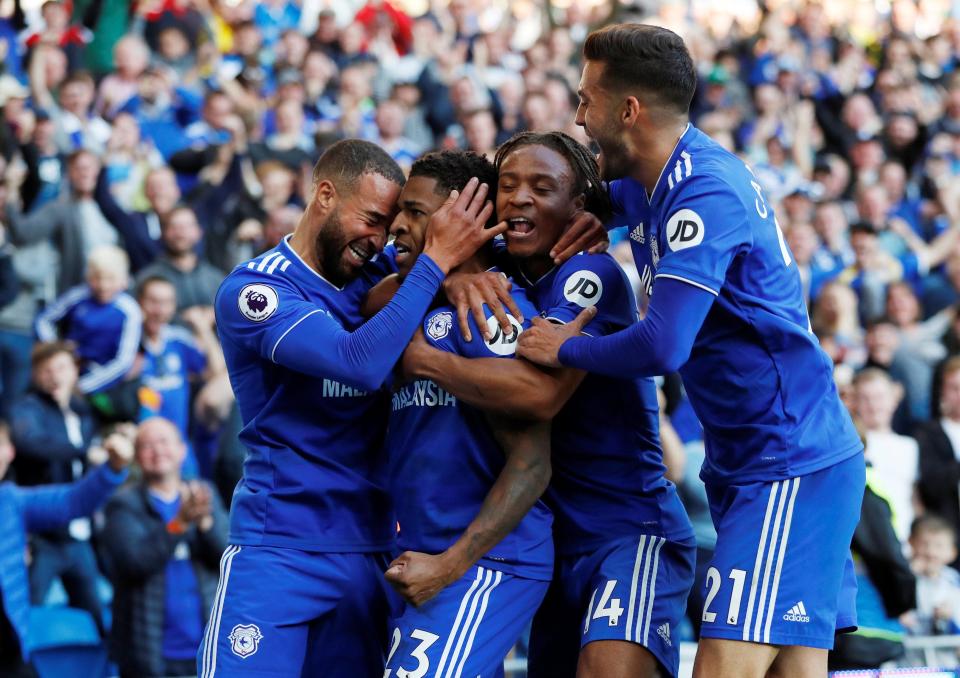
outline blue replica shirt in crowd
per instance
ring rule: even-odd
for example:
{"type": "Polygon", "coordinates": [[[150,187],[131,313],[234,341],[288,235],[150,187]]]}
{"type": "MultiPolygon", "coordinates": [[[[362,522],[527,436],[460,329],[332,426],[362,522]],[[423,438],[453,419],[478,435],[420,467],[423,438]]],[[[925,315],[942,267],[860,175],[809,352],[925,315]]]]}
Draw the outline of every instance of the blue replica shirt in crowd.
{"type": "MultiPolygon", "coordinates": [[[[430,380],[418,380],[407,384],[393,394],[387,444],[390,466],[390,490],[400,528],[398,543],[399,549],[433,553],[443,552],[456,541],[479,512],[484,499],[504,467],[504,453],[496,441],[482,412],[460,401],[430,380]]],[[[528,578],[548,581],[552,577],[553,551],[550,510],[539,500],[514,530],[480,560],[489,567],[528,578]]],[[[438,349],[470,358],[513,358],[522,327],[510,316],[515,332],[508,337],[498,330],[493,340],[485,343],[476,327],[472,328],[472,341],[468,342],[462,337],[453,308],[441,307],[427,315],[422,328],[427,341],[438,349]]],[[[521,288],[515,287],[512,294],[525,319],[537,313],[521,288]]],[[[496,321],[487,309],[490,329],[497,329],[496,321]]]]}
{"type": "Polygon", "coordinates": [[[197,345],[192,334],[185,328],[169,325],[163,328],[156,346],[143,341],[143,364],[141,374],[142,384],[150,390],[150,394],[141,397],[141,420],[150,416],[161,416],[173,422],[180,431],[185,440],[189,438],[190,402],[190,378],[201,375],[207,364],[206,357],[197,345]]]}
{"type": "MultiPolygon", "coordinates": [[[[202,638],[204,619],[201,596],[188,545],[181,541],[175,548],[174,552],[165,569],[164,623],[162,648],[163,658],[173,660],[187,660],[195,658],[202,638]]],[[[179,495],[171,501],[167,501],[150,491],[149,498],[152,505],[166,524],[176,516],[180,507],[179,495]]]]}
{"type": "Polygon", "coordinates": [[[80,285],[68,290],[37,316],[36,333],[40,341],[54,341],[59,337],[74,342],[81,365],[81,376],[77,387],[84,393],[93,393],[110,387],[120,382],[134,364],[141,336],[142,318],[140,307],[130,295],[121,293],[105,304],[98,302],[87,285],[80,285]]]}
{"type": "MultiPolygon", "coordinates": [[[[620,379],[589,373],[553,421],[552,446],[553,475],[546,497],[555,517],[555,539],[558,553],[581,553],[614,539],[647,533],[677,540],[692,536],[692,529],[672,483],[666,480],[659,438],[659,411],[655,385],[651,378],[620,379]]],[[[597,315],[584,330],[588,335],[606,335],[625,328],[637,321],[636,301],[628,280],[616,261],[609,254],[578,254],[534,282],[522,279],[541,315],[557,323],[569,323],[585,308],[596,305],[597,315]]]]}
{"type": "Polygon", "coordinates": [[[234,269],[219,289],[215,303],[219,335],[244,426],[239,437],[249,451],[231,508],[231,544],[275,546],[322,552],[365,552],[390,550],[394,544],[395,525],[386,488],[384,438],[390,398],[379,388],[414,333],[439,288],[443,275],[429,257],[420,256],[391,303],[364,324],[358,303],[369,286],[393,266],[382,254],[371,267],[379,273],[363,275],[341,291],[303,262],[284,239],[276,248],[234,269]]]}
{"type": "Polygon", "coordinates": [[[701,475],[705,481],[716,483],[771,481],[812,473],[859,453],[863,449],[850,417],[839,399],[832,375],[832,364],[810,329],[799,273],[774,215],[753,175],[745,164],[691,125],[683,133],[650,198],[638,183],[626,179],[610,184],[615,206],[627,214],[638,268],[649,265],[655,279],[672,277],[717,296],[696,338],[689,359],[679,371],[695,410],[704,427],[707,456],[701,475]]]}

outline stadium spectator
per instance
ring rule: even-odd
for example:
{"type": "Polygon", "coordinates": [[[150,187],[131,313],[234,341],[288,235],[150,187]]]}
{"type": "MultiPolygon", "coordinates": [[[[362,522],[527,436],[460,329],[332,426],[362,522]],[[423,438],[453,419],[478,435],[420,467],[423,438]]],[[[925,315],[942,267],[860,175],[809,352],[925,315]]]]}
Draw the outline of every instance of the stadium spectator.
{"type": "Polygon", "coordinates": [[[960,455],[960,358],[955,356],[947,360],[943,366],[938,398],[939,418],[920,423],[914,433],[919,449],[919,469],[918,490],[921,501],[926,510],[946,520],[956,531],[960,526],[960,455]]]}
{"type": "MultiPolygon", "coordinates": [[[[91,408],[77,393],[79,373],[73,347],[62,341],[36,344],[31,357],[33,380],[31,391],[16,402],[11,409],[11,439],[18,453],[13,465],[18,486],[37,486],[75,482],[87,471],[87,454],[97,428],[91,408]]],[[[98,573],[94,552],[90,544],[91,524],[88,518],[82,517],[57,530],[35,534],[31,539],[30,594],[33,605],[42,604],[54,579],[61,579],[71,605],[89,611],[102,633],[104,629],[102,611],[96,588],[98,573]]]]}
{"type": "Polygon", "coordinates": [[[903,542],[907,539],[915,512],[915,484],[918,478],[919,454],[917,443],[914,439],[894,433],[891,426],[894,412],[903,392],[884,371],[876,369],[866,369],[854,379],[856,415],[865,433],[866,445],[865,455],[873,470],[878,491],[889,497],[897,535],[903,542]]]}
{"type": "Polygon", "coordinates": [[[96,187],[94,197],[100,210],[112,225],[123,237],[123,243],[131,262],[131,272],[136,273],[154,261],[162,252],[160,224],[162,217],[170,213],[180,200],[181,194],[174,174],[168,167],[156,167],[146,174],[143,183],[143,192],[149,207],[143,212],[129,211],[120,205],[110,189],[107,167],[101,170],[96,187]]]}
{"type": "MultiPolygon", "coordinates": [[[[225,371],[222,356],[215,333],[212,312],[196,306],[184,311],[182,319],[190,325],[191,330],[171,324],[177,308],[175,287],[166,277],[147,277],[138,287],[138,299],[143,315],[143,335],[135,373],[139,370],[140,390],[140,420],[160,415],[173,423],[184,440],[189,440],[191,433],[191,393],[196,386],[225,371]]],[[[188,459],[185,465],[185,475],[192,477],[197,474],[197,460],[188,445],[188,459]]]]}
{"type": "MultiPolygon", "coordinates": [[[[912,554],[911,566],[917,578],[917,606],[913,614],[907,616],[905,623],[912,634],[919,635],[944,635],[960,633],[960,573],[949,565],[957,559],[956,534],[952,526],[944,520],[934,515],[925,515],[916,519],[911,527],[909,542],[912,554]]],[[[957,660],[954,652],[943,664],[950,665],[957,660]]]]}
{"type": "MultiPolygon", "coordinates": [[[[29,604],[28,574],[24,557],[28,534],[55,530],[65,526],[72,520],[89,515],[126,479],[126,468],[133,456],[133,444],[120,434],[112,434],[103,443],[109,461],[76,483],[44,487],[22,488],[8,482],[0,484],[0,520],[3,524],[0,554],[4,576],[0,580],[0,595],[2,602],[0,614],[0,674],[16,678],[36,675],[24,664],[30,658],[24,644],[28,632],[29,604]]],[[[4,423],[0,428],[0,478],[5,477],[16,450],[10,440],[8,429],[4,423]]]]}
{"type": "Polygon", "coordinates": [[[103,246],[93,251],[88,260],[86,284],[72,288],[36,317],[36,335],[42,341],[53,341],[59,338],[67,339],[75,344],[80,363],[81,375],[78,384],[80,391],[86,394],[102,391],[116,385],[126,376],[133,364],[140,339],[142,318],[135,300],[124,291],[129,285],[128,260],[124,251],[114,246],[103,246]]]}
{"type": "Polygon", "coordinates": [[[87,258],[100,245],[115,245],[119,243],[117,232],[100,210],[93,197],[101,164],[98,156],[87,150],[79,150],[70,154],[66,160],[67,174],[67,188],[56,200],[47,203],[29,214],[23,214],[14,201],[15,195],[7,196],[6,213],[11,240],[17,247],[42,242],[51,243],[58,255],[57,293],[62,293],[84,281],[87,258]]]}
{"type": "Polygon", "coordinates": [[[161,222],[161,240],[164,252],[154,263],[141,270],[137,281],[156,276],[167,277],[176,287],[178,313],[192,306],[212,306],[215,294],[224,276],[222,272],[200,257],[197,253],[203,234],[194,211],[190,207],[178,206],[169,212],[161,222]]]}
{"type": "Polygon", "coordinates": [[[157,416],[142,423],[136,434],[136,459],[144,475],[141,481],[120,491],[106,506],[106,522],[102,535],[102,547],[107,571],[114,588],[111,649],[122,676],[133,678],[195,674],[197,653],[205,621],[214,599],[220,557],[227,544],[226,514],[215,492],[205,482],[183,482],[180,471],[187,449],[174,424],[157,416]]]}
{"type": "Polygon", "coordinates": [[[860,520],[854,534],[851,550],[856,557],[854,562],[857,585],[856,605],[858,629],[852,633],[837,635],[834,648],[829,657],[828,663],[831,670],[877,668],[886,662],[904,655],[903,643],[904,629],[899,619],[916,606],[917,594],[916,580],[903,553],[902,546],[894,530],[894,509],[886,493],[879,485],[872,470],[868,467],[867,480],[860,520]]]}

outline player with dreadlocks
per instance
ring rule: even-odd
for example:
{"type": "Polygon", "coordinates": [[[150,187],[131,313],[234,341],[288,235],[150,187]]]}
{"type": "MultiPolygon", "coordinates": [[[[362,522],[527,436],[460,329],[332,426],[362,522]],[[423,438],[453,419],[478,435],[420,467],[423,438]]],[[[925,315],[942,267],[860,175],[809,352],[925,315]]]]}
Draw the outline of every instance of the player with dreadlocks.
{"type": "MultiPolygon", "coordinates": [[[[654,677],[662,671],[675,676],[679,664],[678,647],[670,635],[684,615],[686,597],[693,582],[694,543],[692,529],[673,485],[666,480],[658,432],[658,408],[655,387],[651,379],[624,379],[588,374],[576,369],[543,370],[524,360],[469,359],[432,349],[422,341],[414,341],[403,358],[406,371],[435,382],[472,406],[513,416],[552,419],[552,480],[544,499],[554,513],[555,565],[553,583],[532,625],[529,677],[654,677]]],[[[508,224],[505,243],[518,271],[517,279],[542,315],[532,322],[569,324],[590,335],[607,335],[637,322],[636,301],[624,273],[608,254],[580,254],[557,266],[549,255],[573,215],[585,209],[604,217],[610,204],[594,159],[582,145],[561,132],[519,134],[504,144],[497,153],[497,219],[508,224]]]]}

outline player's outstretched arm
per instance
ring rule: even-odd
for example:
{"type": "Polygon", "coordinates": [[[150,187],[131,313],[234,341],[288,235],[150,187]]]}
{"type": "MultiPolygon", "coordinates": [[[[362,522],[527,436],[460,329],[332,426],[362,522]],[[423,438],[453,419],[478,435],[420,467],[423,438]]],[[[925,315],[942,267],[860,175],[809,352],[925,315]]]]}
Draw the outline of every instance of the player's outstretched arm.
{"type": "Polygon", "coordinates": [[[583,371],[569,368],[544,369],[523,360],[506,360],[498,358],[467,358],[431,347],[419,331],[403,355],[403,371],[408,377],[430,379],[455,396],[485,412],[528,420],[549,421],[556,415],[580,384],[585,375],[583,371]]]}
{"type": "Polygon", "coordinates": [[[554,326],[547,323],[538,323],[520,335],[517,355],[537,363],[549,366],[563,365],[610,376],[624,378],[662,375],[677,371],[688,359],[696,337],[716,297],[712,293],[676,279],[666,277],[659,279],[646,316],[643,320],[621,331],[602,337],[571,336],[569,326],[554,326]]]}
{"type": "Polygon", "coordinates": [[[480,511],[457,541],[442,554],[432,555],[414,552],[405,552],[392,562],[385,577],[405,599],[417,607],[427,602],[446,586],[463,576],[472,566],[515,528],[547,488],[551,475],[550,452],[550,423],[510,420],[499,417],[490,417],[490,423],[496,438],[503,448],[506,458],[504,467],[485,498],[480,511]]]}
{"type": "Polygon", "coordinates": [[[462,194],[452,192],[450,198],[431,218],[427,231],[427,241],[423,252],[390,302],[357,330],[349,332],[320,308],[297,297],[280,299],[273,288],[266,284],[243,285],[249,278],[221,288],[217,301],[217,324],[226,327],[225,336],[257,351],[262,357],[293,370],[313,376],[330,378],[364,390],[379,388],[394,366],[433,300],[446,273],[467,258],[502,230],[484,228],[492,207],[485,201],[486,189],[472,180],[462,194]],[[268,296],[274,299],[269,324],[243,313],[244,294],[258,294],[266,308],[271,308],[268,296]]]}

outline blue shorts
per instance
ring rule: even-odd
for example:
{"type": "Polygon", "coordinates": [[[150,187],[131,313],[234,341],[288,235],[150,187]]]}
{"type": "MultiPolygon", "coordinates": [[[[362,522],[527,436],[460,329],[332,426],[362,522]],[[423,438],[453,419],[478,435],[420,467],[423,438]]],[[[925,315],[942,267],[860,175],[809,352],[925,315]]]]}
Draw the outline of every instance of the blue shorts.
{"type": "Polygon", "coordinates": [[[684,617],[687,598],[693,583],[696,548],[693,538],[678,542],[644,534],[638,538],[618,540],[589,553],[572,555],[557,554],[554,579],[544,602],[535,618],[531,632],[528,678],[563,678],[575,676],[580,648],[593,640],[616,640],[634,642],[648,649],[672,676],[676,676],[679,664],[679,642],[672,637],[677,626],[684,617]]]}
{"type": "Polygon", "coordinates": [[[705,583],[706,591],[701,636],[778,645],[833,649],[835,634],[856,628],[855,592],[856,584],[850,550],[853,533],[859,520],[865,483],[864,456],[859,455],[809,475],[779,481],[706,488],[718,537],[705,583]]]}
{"type": "Polygon", "coordinates": [[[217,594],[198,654],[198,677],[234,676],[382,678],[392,595],[383,576],[388,560],[385,554],[353,553],[315,553],[286,548],[250,546],[229,546],[222,556],[217,594]]]}
{"type": "Polygon", "coordinates": [[[503,660],[533,617],[549,586],[547,581],[528,579],[481,566],[473,566],[466,574],[419,608],[407,604],[395,623],[384,678],[428,675],[443,678],[494,678],[503,675],[503,660]]]}

